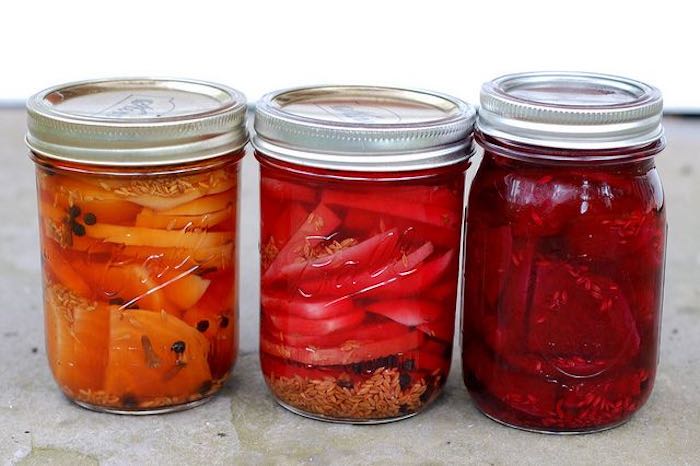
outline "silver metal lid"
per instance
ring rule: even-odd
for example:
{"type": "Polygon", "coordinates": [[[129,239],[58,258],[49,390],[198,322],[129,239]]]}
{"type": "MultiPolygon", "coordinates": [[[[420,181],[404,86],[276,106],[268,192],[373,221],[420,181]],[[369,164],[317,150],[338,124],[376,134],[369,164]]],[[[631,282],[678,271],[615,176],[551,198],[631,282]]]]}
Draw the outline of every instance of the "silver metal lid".
{"type": "Polygon", "coordinates": [[[284,161],[314,167],[355,171],[407,171],[451,165],[467,159],[472,154],[472,132],[476,113],[474,107],[450,96],[426,91],[370,86],[322,86],[290,89],[267,94],[257,103],[254,126],[256,133],[252,139],[253,146],[265,156],[284,161]]]}
{"type": "Polygon", "coordinates": [[[520,143],[539,146],[588,150],[621,148],[642,145],[654,142],[663,136],[662,119],[663,102],[660,91],[652,86],[630,79],[610,75],[575,72],[533,72],[507,75],[483,84],[481,91],[481,103],[477,125],[478,130],[487,135],[520,143]]]}
{"type": "Polygon", "coordinates": [[[207,82],[173,79],[129,78],[85,81],[60,85],[45,90],[31,97],[27,102],[28,122],[27,144],[32,151],[48,158],[93,165],[122,166],[151,166],[184,163],[207,159],[239,150],[246,144],[248,138],[245,126],[246,99],[244,95],[234,89],[207,82]]]}

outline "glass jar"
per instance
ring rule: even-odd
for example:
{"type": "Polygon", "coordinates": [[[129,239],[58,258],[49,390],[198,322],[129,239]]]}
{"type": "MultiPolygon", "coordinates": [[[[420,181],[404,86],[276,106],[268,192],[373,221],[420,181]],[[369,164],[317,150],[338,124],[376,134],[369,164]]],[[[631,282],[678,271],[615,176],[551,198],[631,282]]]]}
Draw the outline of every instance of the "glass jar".
{"type": "Polygon", "coordinates": [[[257,106],[253,144],[261,167],[261,365],[266,382],[279,404],[294,412],[315,419],[354,423],[377,423],[406,418],[421,411],[440,393],[450,368],[456,302],[465,173],[472,150],[472,128],[476,110],[456,99],[439,94],[394,88],[342,86],[292,89],[266,95],[257,106]]]}
{"type": "Polygon", "coordinates": [[[463,373],[465,382],[478,408],[490,418],[511,426],[533,431],[565,433],[598,431],[620,425],[644,404],[652,389],[658,357],[666,236],[666,224],[663,191],[652,157],[664,148],[661,95],[658,90],[642,83],[613,76],[578,73],[530,73],[504,76],[483,85],[476,137],[485,152],[471,189],[467,219],[463,329],[463,373]]]}
{"type": "Polygon", "coordinates": [[[209,83],[179,80],[132,79],[91,81],[62,85],[40,92],[28,100],[28,145],[36,167],[44,292],[45,327],[47,356],[56,382],[67,397],[85,408],[114,413],[145,414],[180,410],[201,404],[222,387],[236,359],[238,344],[237,271],[237,235],[239,191],[239,165],[247,139],[244,120],[246,108],[244,96],[233,89],[209,83]]]}

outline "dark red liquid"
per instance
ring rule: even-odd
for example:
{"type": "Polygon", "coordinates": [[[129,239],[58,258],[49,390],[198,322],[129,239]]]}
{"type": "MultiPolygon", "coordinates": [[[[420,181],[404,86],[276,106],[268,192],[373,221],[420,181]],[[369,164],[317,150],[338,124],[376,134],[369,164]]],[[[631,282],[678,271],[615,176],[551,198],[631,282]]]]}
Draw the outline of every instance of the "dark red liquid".
{"type": "Polygon", "coordinates": [[[334,173],[337,178],[311,173],[293,172],[294,166],[278,167],[261,157],[261,369],[276,398],[302,412],[338,419],[363,420],[401,417],[418,411],[439,393],[449,372],[453,339],[464,184],[464,166],[440,172],[383,176],[334,173]]]}
{"type": "Polygon", "coordinates": [[[467,226],[463,331],[463,366],[465,383],[481,411],[504,423],[529,429],[551,431],[592,431],[623,422],[643,404],[651,392],[657,363],[659,322],[661,314],[666,225],[661,185],[652,158],[607,164],[548,163],[531,159],[520,161],[487,149],[470,192],[467,226]]]}

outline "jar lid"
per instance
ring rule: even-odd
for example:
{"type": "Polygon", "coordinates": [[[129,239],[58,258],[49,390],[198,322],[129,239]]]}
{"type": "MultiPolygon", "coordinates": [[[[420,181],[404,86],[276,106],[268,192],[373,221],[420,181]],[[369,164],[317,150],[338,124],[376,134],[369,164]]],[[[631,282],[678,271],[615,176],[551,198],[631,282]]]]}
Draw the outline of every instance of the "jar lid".
{"type": "Polygon", "coordinates": [[[621,148],[649,144],[663,137],[662,118],[663,103],[660,90],[638,81],[610,75],[576,72],[532,72],[506,75],[484,84],[481,90],[481,102],[477,127],[483,134],[516,142],[539,146],[588,150],[621,148]]]}
{"type": "Polygon", "coordinates": [[[474,107],[450,96],[427,91],[371,86],[323,86],[298,88],[268,93],[256,104],[255,125],[256,134],[252,140],[253,146],[265,156],[292,163],[321,168],[356,171],[407,171],[451,165],[467,159],[472,153],[472,132],[476,113],[474,107]]]}
{"type": "Polygon", "coordinates": [[[221,85],[198,81],[174,79],[130,78],[85,81],[60,85],[45,90],[31,97],[27,102],[28,122],[27,144],[32,151],[48,158],[94,165],[121,166],[152,166],[185,163],[207,159],[239,150],[246,144],[248,138],[245,126],[246,99],[244,95],[233,89],[221,85]]]}

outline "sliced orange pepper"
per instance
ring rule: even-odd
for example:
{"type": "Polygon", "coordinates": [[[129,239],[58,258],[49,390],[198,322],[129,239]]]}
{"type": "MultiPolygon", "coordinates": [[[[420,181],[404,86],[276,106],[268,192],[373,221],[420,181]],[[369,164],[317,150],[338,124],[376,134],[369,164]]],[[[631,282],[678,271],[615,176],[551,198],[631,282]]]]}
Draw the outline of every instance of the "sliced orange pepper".
{"type": "Polygon", "coordinates": [[[197,396],[198,392],[204,391],[211,386],[211,375],[208,365],[209,343],[198,331],[177,318],[167,313],[142,310],[113,311],[110,326],[108,363],[104,388],[106,392],[120,397],[123,405],[137,404],[152,398],[197,396]]]}
{"type": "Polygon", "coordinates": [[[95,303],[76,295],[61,285],[56,283],[47,285],[45,292],[45,302],[46,345],[48,357],[53,374],[61,387],[70,391],[74,397],[79,395],[80,391],[97,390],[102,387],[107,361],[107,343],[109,334],[110,308],[103,304],[95,303]]]}
{"type": "Polygon", "coordinates": [[[148,246],[158,248],[182,248],[191,249],[208,248],[222,245],[233,240],[233,234],[224,232],[206,232],[177,230],[179,231],[168,231],[159,229],[123,226],[107,224],[96,224],[86,227],[86,234],[90,237],[102,239],[107,242],[118,243],[130,246],[148,246]]]}

